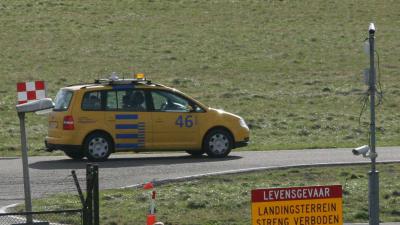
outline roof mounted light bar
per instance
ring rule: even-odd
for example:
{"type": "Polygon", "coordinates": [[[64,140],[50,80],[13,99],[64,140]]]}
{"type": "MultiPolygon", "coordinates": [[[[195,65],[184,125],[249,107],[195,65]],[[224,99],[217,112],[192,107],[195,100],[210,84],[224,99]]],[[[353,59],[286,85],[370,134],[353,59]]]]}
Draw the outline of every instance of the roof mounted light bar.
{"type": "Polygon", "coordinates": [[[151,84],[151,82],[150,80],[134,79],[120,79],[116,80],[108,79],[97,79],[93,82],[96,84],[105,84],[110,85],[127,84],[134,84],[138,83],[147,84],[151,84]]]}

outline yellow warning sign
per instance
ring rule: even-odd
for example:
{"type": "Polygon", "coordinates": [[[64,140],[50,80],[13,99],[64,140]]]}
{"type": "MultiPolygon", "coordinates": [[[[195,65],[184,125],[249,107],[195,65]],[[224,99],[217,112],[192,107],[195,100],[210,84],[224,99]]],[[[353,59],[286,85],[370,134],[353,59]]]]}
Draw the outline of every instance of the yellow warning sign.
{"type": "Polygon", "coordinates": [[[342,204],[342,188],[339,184],[332,186],[293,187],[287,188],[261,189],[252,190],[252,224],[255,225],[337,225],[343,225],[342,204]]]}

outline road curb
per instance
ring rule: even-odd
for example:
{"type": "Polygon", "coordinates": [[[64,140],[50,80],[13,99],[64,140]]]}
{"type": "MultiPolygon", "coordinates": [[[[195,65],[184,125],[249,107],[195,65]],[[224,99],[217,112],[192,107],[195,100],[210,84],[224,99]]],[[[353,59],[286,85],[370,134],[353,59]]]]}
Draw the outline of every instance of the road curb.
{"type": "MultiPolygon", "coordinates": [[[[259,167],[243,169],[233,170],[229,170],[217,172],[208,173],[172,178],[151,181],[156,185],[159,185],[174,182],[179,182],[192,180],[203,177],[210,176],[222,175],[233,174],[237,174],[249,172],[283,169],[294,168],[322,167],[338,166],[343,165],[343,166],[356,165],[367,165],[371,162],[355,162],[357,163],[351,162],[352,163],[344,162],[340,162],[336,163],[326,163],[306,164],[302,164],[283,166],[259,167]]],[[[122,187],[119,189],[134,188],[142,187],[146,183],[140,183],[122,187]]],[[[400,160],[389,160],[387,161],[376,162],[378,164],[400,163],[400,160]]]]}

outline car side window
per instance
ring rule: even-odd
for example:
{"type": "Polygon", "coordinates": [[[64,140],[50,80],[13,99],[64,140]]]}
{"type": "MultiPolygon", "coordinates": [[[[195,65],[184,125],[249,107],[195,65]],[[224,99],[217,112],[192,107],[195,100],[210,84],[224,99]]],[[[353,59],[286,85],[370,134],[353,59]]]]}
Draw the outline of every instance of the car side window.
{"type": "Polygon", "coordinates": [[[109,91],[107,92],[106,109],[112,111],[133,111],[138,112],[143,111],[147,111],[147,106],[145,98],[145,94],[143,90],[139,90],[129,89],[127,90],[123,90],[109,91]]]}
{"type": "Polygon", "coordinates": [[[97,111],[101,110],[101,92],[99,91],[95,91],[91,92],[86,92],[83,98],[82,104],[81,106],[82,110],[93,111],[97,111]]]}
{"type": "Polygon", "coordinates": [[[107,91],[106,94],[106,110],[109,111],[116,111],[118,110],[118,106],[117,93],[116,91],[107,91]]]}
{"type": "Polygon", "coordinates": [[[154,107],[154,111],[165,112],[189,112],[191,111],[191,107],[189,105],[189,101],[186,99],[180,96],[170,92],[158,90],[153,90],[152,92],[151,90],[151,95],[153,102],[154,107]]]}
{"type": "Polygon", "coordinates": [[[118,95],[119,99],[119,102],[122,101],[122,110],[125,111],[147,111],[145,95],[144,91],[140,90],[128,90],[124,92],[126,93],[121,93],[118,95]],[[120,99],[122,96],[122,100],[120,99]]]}
{"type": "Polygon", "coordinates": [[[67,111],[68,109],[72,98],[73,92],[71,91],[61,89],[57,94],[55,100],[55,104],[54,111],[67,111]]]}

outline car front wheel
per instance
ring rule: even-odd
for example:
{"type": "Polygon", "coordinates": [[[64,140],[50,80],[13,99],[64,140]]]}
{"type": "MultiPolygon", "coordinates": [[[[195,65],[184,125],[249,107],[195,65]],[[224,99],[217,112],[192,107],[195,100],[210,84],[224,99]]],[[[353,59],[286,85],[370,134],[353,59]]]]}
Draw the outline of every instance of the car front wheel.
{"type": "Polygon", "coordinates": [[[217,130],[213,130],[207,134],[205,139],[204,140],[203,146],[205,151],[209,157],[217,158],[221,158],[227,156],[230,152],[232,148],[233,144],[233,139],[230,133],[224,130],[220,129],[215,129],[217,130]]]}
{"type": "Polygon", "coordinates": [[[84,146],[85,150],[85,154],[89,161],[99,162],[100,161],[104,161],[108,158],[112,151],[112,143],[109,137],[105,134],[96,132],[90,135],[86,138],[84,146]]]}

